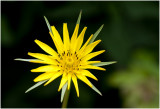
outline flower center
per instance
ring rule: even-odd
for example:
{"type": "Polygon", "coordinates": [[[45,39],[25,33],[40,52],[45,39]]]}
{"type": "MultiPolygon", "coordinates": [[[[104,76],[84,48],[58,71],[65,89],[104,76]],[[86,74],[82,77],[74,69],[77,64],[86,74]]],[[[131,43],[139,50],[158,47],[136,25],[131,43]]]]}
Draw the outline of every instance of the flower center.
{"type": "Polygon", "coordinates": [[[73,64],[74,60],[73,61],[72,57],[67,57],[66,62],[68,64],[73,64]]]}
{"type": "Polygon", "coordinates": [[[78,66],[79,68],[79,62],[81,61],[79,61],[76,53],[72,54],[71,54],[69,50],[66,54],[65,52],[61,54],[63,55],[60,56],[61,62],[60,60],[60,65],[62,69],[62,71],[66,72],[67,73],[71,72],[72,73],[76,72],[75,71],[75,70],[79,70],[78,66]]]}

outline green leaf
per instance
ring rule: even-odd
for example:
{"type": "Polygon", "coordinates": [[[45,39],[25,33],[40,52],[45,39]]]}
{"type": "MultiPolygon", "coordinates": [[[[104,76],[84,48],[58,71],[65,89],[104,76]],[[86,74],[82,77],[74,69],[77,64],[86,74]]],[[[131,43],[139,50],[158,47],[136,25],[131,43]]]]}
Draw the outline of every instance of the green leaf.
{"type": "Polygon", "coordinates": [[[66,82],[66,84],[62,87],[61,98],[61,102],[63,102],[64,96],[67,88],[68,82],[66,82]]]}
{"type": "Polygon", "coordinates": [[[82,12],[82,11],[81,9],[79,16],[77,20],[77,23],[75,23],[80,25],[81,16],[82,12]]]}
{"type": "Polygon", "coordinates": [[[53,35],[51,27],[46,17],[44,15],[44,18],[48,27],[49,30],[53,35]]]}
{"type": "Polygon", "coordinates": [[[91,65],[98,66],[103,66],[113,64],[118,62],[115,61],[111,61],[113,62],[105,62],[95,63],[91,65]]]}
{"type": "Polygon", "coordinates": [[[13,60],[23,61],[30,62],[32,60],[38,60],[36,59],[27,59],[17,58],[13,60]]]}
{"type": "Polygon", "coordinates": [[[41,81],[37,83],[28,89],[25,93],[29,92],[30,91],[39,86],[48,80],[43,80],[45,81],[41,81]]]}
{"type": "Polygon", "coordinates": [[[96,31],[88,44],[93,43],[91,42],[95,42],[94,41],[102,29],[104,25],[104,24],[96,31]]]}
{"type": "Polygon", "coordinates": [[[92,85],[92,89],[96,92],[102,96],[102,94],[93,84],[89,81],[92,85]]]}

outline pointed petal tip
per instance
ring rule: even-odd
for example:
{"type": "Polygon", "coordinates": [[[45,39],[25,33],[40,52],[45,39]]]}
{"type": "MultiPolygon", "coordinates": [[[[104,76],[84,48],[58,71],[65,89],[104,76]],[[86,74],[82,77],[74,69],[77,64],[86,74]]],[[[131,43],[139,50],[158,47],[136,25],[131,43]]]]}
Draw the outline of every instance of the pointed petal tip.
{"type": "Polygon", "coordinates": [[[67,23],[63,23],[63,25],[67,25],[67,23]]]}
{"type": "Polygon", "coordinates": [[[38,72],[37,69],[38,68],[30,70],[32,72],[38,72]]]}
{"type": "Polygon", "coordinates": [[[29,52],[28,51],[28,55],[31,55],[33,53],[29,52]]]}
{"type": "Polygon", "coordinates": [[[77,97],[79,97],[79,91],[77,94],[77,97]]]}
{"type": "Polygon", "coordinates": [[[60,90],[62,89],[58,89],[58,93],[60,90]]]}
{"type": "Polygon", "coordinates": [[[30,69],[30,72],[34,72],[33,68],[31,71],[30,69]]]}
{"type": "Polygon", "coordinates": [[[38,82],[36,78],[32,81],[37,82],[38,82]]]}
{"type": "Polygon", "coordinates": [[[63,88],[61,87],[59,87],[58,90],[58,92],[63,88]]]}
{"type": "Polygon", "coordinates": [[[49,84],[51,82],[47,82],[43,85],[45,86],[49,84]]]}
{"type": "Polygon", "coordinates": [[[49,84],[44,84],[44,86],[48,85],[49,84]]]}
{"type": "Polygon", "coordinates": [[[34,41],[36,42],[40,40],[36,39],[34,41]]]}
{"type": "Polygon", "coordinates": [[[106,71],[106,69],[101,67],[101,71],[106,71]]]}

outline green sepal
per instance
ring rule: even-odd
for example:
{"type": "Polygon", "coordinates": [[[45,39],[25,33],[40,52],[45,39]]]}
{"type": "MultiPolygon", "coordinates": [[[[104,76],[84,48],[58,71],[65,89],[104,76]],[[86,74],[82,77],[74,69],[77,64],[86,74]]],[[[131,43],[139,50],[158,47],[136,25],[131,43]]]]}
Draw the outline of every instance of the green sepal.
{"type": "Polygon", "coordinates": [[[68,83],[67,81],[63,87],[62,86],[61,97],[61,102],[63,102],[64,97],[67,87],[68,83]]]}
{"type": "Polygon", "coordinates": [[[75,23],[80,25],[81,16],[82,12],[82,9],[79,14],[79,16],[77,20],[77,23],[75,23]]]}
{"type": "Polygon", "coordinates": [[[94,63],[90,65],[97,66],[103,66],[112,64],[117,63],[117,61],[114,61],[110,62],[106,62],[94,63]]]}
{"type": "Polygon", "coordinates": [[[89,81],[91,83],[92,87],[92,89],[100,95],[102,96],[102,94],[93,84],[89,81]]]}
{"type": "Polygon", "coordinates": [[[48,27],[49,31],[53,34],[51,27],[49,23],[49,22],[45,16],[44,17],[44,18],[48,27]]]}
{"type": "Polygon", "coordinates": [[[48,80],[43,80],[45,81],[41,81],[37,83],[28,89],[25,93],[26,93],[30,91],[43,84],[43,83],[47,81],[48,80]]]}
{"type": "Polygon", "coordinates": [[[38,60],[36,59],[28,59],[16,58],[17,59],[13,59],[19,61],[24,61],[29,62],[33,60],[38,60]]]}
{"type": "Polygon", "coordinates": [[[104,24],[96,31],[88,44],[93,43],[91,42],[95,42],[94,41],[102,29],[104,25],[104,24]]]}

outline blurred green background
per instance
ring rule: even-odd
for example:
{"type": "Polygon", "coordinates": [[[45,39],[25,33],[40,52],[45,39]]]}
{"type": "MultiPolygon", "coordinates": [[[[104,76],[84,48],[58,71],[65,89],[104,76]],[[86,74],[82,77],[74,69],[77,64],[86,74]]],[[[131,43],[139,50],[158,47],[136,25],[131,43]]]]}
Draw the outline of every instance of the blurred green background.
{"type": "Polygon", "coordinates": [[[96,107],[103,108],[107,107],[112,108],[112,107],[116,108],[120,107],[147,108],[151,107],[154,108],[159,107],[159,69],[158,65],[159,55],[159,3],[155,1],[137,1],[127,2],[97,1],[70,1],[60,2],[56,1],[48,2],[39,1],[35,2],[32,1],[28,2],[17,2],[1,1],[1,34],[2,66],[1,72],[2,90],[1,107],[10,108],[20,108],[61,107],[60,98],[60,94],[57,90],[59,85],[60,77],[46,87],[41,86],[26,94],[24,92],[34,84],[33,79],[40,74],[36,73],[31,73],[30,69],[38,67],[40,65],[24,62],[14,61],[15,58],[32,58],[27,55],[27,52],[38,52],[45,53],[34,43],[34,39],[38,39],[46,43],[52,47],[55,48],[48,32],[48,28],[43,17],[43,15],[47,17],[51,25],[55,25],[62,36],[62,25],[67,21],[70,34],[73,32],[78,15],[81,9],[83,11],[81,20],[80,31],[86,26],[88,27],[85,36],[85,40],[99,28],[104,23],[104,27],[97,39],[101,39],[103,41],[95,48],[94,52],[103,48],[107,51],[94,59],[105,61],[117,61],[118,63],[103,67],[106,68],[106,72],[91,70],[91,71],[99,80],[97,82],[90,79],[101,92],[102,92],[103,96],[99,95],[86,85],[79,80],[80,98],[77,97],[75,89],[72,84],[68,107],[81,108],[85,107],[86,108],[96,107]]]}

